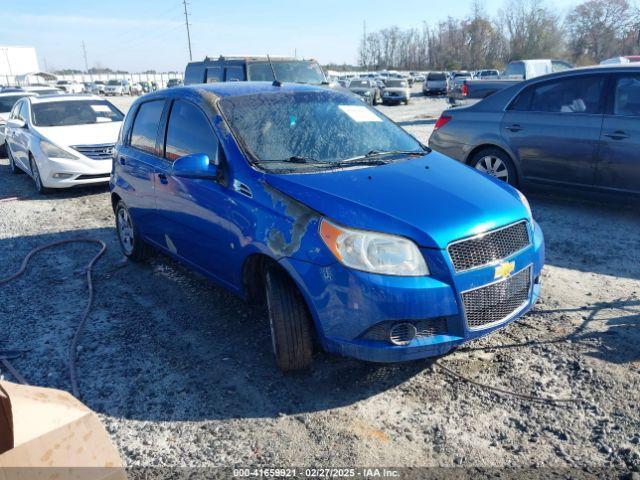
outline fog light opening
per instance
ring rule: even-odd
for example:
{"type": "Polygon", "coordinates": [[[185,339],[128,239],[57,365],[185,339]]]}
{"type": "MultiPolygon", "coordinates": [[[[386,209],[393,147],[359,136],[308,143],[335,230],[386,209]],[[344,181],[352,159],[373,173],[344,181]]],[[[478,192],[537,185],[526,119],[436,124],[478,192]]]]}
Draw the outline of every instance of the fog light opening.
{"type": "Polygon", "coordinates": [[[53,178],[58,179],[67,179],[73,177],[74,174],[68,173],[54,173],[53,176],[53,178]]]}
{"type": "Polygon", "coordinates": [[[411,323],[404,322],[393,325],[389,331],[389,340],[393,345],[403,346],[407,345],[416,338],[417,330],[415,326],[411,323]]]}

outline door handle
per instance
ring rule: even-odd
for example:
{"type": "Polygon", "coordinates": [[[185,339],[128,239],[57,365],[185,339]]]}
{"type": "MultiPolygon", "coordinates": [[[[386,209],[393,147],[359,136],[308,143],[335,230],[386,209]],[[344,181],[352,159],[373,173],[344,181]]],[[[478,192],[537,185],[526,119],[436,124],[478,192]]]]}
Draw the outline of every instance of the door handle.
{"type": "Polygon", "coordinates": [[[162,184],[166,184],[168,183],[168,179],[165,173],[159,173],[158,176],[159,179],[162,184]]]}
{"type": "Polygon", "coordinates": [[[607,133],[603,135],[614,140],[620,140],[624,139],[629,138],[629,136],[626,132],[618,130],[611,133],[607,133]]]}
{"type": "Polygon", "coordinates": [[[514,124],[504,127],[512,132],[517,132],[522,130],[522,129],[521,125],[517,124],[514,124]]]}
{"type": "Polygon", "coordinates": [[[119,157],[119,162],[121,165],[125,165],[126,164],[126,160],[125,157],[121,157],[123,156],[119,157]]]}

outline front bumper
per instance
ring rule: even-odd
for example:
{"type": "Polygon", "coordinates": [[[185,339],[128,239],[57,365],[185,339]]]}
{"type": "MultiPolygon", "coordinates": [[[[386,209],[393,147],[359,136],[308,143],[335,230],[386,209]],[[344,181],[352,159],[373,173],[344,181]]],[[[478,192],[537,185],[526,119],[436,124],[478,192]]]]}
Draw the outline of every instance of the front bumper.
{"type": "Polygon", "coordinates": [[[107,183],[110,177],[112,166],[112,160],[95,160],[84,158],[78,160],[45,158],[37,162],[43,184],[47,188],[67,188],[75,186],[107,183]],[[57,174],[71,175],[66,178],[58,178],[57,174]]]}
{"type": "Polygon", "coordinates": [[[544,261],[544,237],[538,225],[531,227],[533,241],[530,246],[503,260],[515,262],[515,272],[531,267],[531,283],[526,302],[503,319],[484,328],[472,329],[467,326],[462,299],[463,292],[494,282],[495,265],[455,274],[446,251],[432,249],[421,249],[432,271],[429,277],[397,277],[372,274],[351,270],[337,263],[323,267],[292,259],[285,259],[281,261],[292,274],[300,287],[312,314],[320,342],[327,351],[368,361],[383,362],[403,361],[442,355],[459,345],[504,327],[529,311],[537,301],[540,293],[540,275],[544,261]],[[387,340],[364,338],[371,328],[385,322],[444,322],[446,328],[432,335],[422,336],[402,346],[394,345],[387,340]]]}

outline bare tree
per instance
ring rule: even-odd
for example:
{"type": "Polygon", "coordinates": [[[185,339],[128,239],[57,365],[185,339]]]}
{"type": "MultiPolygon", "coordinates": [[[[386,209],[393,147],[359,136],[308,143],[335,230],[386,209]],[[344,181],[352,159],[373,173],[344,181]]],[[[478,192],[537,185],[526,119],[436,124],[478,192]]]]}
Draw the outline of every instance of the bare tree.
{"type": "Polygon", "coordinates": [[[565,26],[569,39],[569,50],[572,60],[579,64],[590,64],[613,56],[630,54],[638,51],[638,33],[640,21],[640,16],[637,8],[631,6],[627,0],[588,0],[574,8],[568,15],[565,22],[565,26]]]}
{"type": "Polygon", "coordinates": [[[500,22],[504,29],[509,46],[509,60],[533,58],[558,58],[563,56],[564,51],[563,38],[560,18],[548,8],[542,0],[508,0],[499,15],[500,22]]]}

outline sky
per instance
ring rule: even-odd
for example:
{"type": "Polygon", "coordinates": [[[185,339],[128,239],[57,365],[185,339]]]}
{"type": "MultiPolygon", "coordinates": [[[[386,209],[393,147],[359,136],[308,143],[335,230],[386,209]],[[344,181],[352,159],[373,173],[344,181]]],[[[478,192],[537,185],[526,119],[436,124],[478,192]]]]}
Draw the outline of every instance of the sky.
{"type": "MultiPolygon", "coordinates": [[[[322,63],[355,63],[365,21],[368,32],[395,25],[402,28],[419,27],[425,22],[435,24],[449,16],[462,17],[470,13],[472,0],[317,0],[312,2],[303,0],[188,0],[190,17],[193,58],[197,60],[221,54],[288,55],[316,59],[322,63]]],[[[0,30],[0,45],[26,45],[36,47],[41,69],[50,70],[68,68],[84,70],[82,42],[85,43],[89,67],[100,66],[137,72],[148,70],[165,71],[183,71],[189,58],[182,0],[107,0],[98,2],[83,0],[30,0],[16,1],[2,0],[3,21],[0,30]]],[[[563,14],[579,0],[548,0],[557,13],[563,14]]],[[[496,15],[506,0],[483,0],[483,6],[488,15],[496,15]]]]}

